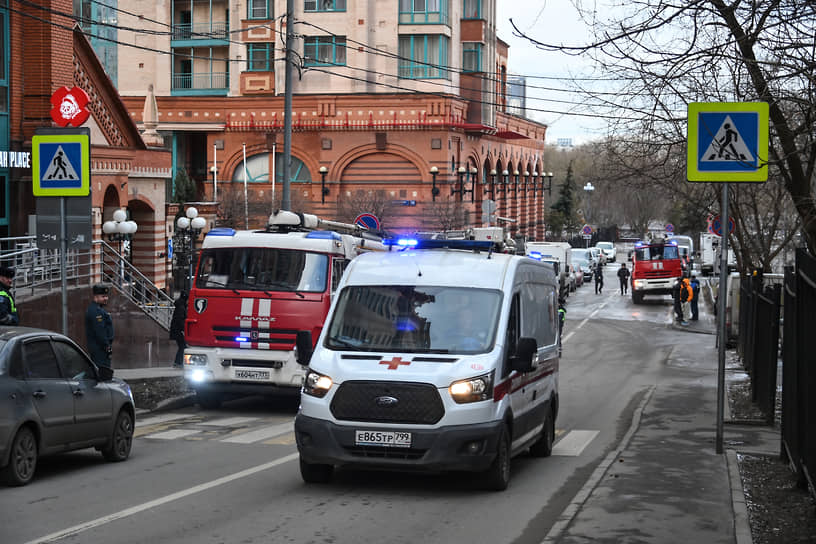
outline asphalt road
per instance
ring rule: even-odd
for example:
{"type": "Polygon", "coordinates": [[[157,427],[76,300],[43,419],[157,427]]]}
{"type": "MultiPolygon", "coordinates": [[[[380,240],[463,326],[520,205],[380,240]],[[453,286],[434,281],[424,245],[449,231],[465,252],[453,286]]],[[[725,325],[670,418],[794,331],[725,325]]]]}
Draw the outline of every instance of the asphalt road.
{"type": "MultiPolygon", "coordinates": [[[[26,487],[0,489],[0,540],[3,544],[44,542],[119,543],[242,543],[445,542],[541,543],[608,453],[618,446],[631,424],[636,409],[653,388],[699,379],[664,364],[673,350],[690,336],[671,328],[670,298],[652,299],[638,306],[618,294],[615,263],[606,266],[606,290],[597,296],[592,285],[584,285],[569,297],[564,349],[560,372],[561,408],[557,428],[555,455],[544,460],[523,456],[513,459],[511,487],[501,494],[481,490],[479,475],[339,471],[328,485],[305,485],[300,478],[292,428],[297,399],[268,400],[255,398],[228,402],[218,411],[204,411],[195,406],[139,420],[131,458],[120,464],[108,464],[92,449],[42,460],[34,481],[26,487]]],[[[693,371],[693,357],[687,363],[693,371]]]]}

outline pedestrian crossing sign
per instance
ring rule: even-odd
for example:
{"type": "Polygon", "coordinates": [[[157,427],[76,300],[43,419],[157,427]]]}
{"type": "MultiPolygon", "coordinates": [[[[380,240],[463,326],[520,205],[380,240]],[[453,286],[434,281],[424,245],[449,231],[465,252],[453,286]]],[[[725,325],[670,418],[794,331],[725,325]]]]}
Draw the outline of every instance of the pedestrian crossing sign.
{"type": "Polygon", "coordinates": [[[34,196],[87,196],[90,192],[90,133],[61,133],[55,134],[50,132],[46,134],[35,134],[32,138],[32,176],[34,196]]]}
{"type": "Polygon", "coordinates": [[[689,181],[712,182],[766,182],[768,175],[769,108],[766,102],[753,103],[689,103],[688,111],[687,177],[689,181]]]}

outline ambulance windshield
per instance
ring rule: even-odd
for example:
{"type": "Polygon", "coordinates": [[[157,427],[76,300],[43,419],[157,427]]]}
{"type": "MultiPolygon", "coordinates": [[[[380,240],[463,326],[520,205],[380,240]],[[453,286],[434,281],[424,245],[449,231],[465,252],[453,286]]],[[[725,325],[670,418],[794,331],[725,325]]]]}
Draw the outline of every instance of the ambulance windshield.
{"type": "Polygon", "coordinates": [[[324,345],[330,349],[358,351],[438,353],[462,353],[469,354],[486,352],[493,348],[502,298],[501,292],[496,290],[450,287],[404,286],[348,286],[340,293],[324,345]]]}
{"type": "Polygon", "coordinates": [[[328,256],[299,250],[271,248],[216,248],[204,250],[196,279],[196,289],[224,289],[285,292],[325,292],[328,273],[328,256]]]}

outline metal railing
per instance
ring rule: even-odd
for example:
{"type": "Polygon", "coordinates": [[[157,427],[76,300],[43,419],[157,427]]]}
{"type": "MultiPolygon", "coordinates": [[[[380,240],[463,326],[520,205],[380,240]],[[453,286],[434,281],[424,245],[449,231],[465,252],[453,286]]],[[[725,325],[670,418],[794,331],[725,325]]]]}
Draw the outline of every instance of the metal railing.
{"type": "MultiPolygon", "coordinates": [[[[100,281],[108,283],[165,330],[169,330],[173,309],[173,298],[145,276],[118,251],[103,240],[95,240],[91,249],[69,249],[65,256],[65,277],[68,287],[88,287],[100,281]]],[[[0,239],[0,264],[15,268],[13,292],[17,301],[21,302],[46,295],[61,289],[63,268],[59,250],[37,248],[35,236],[0,239]]]]}

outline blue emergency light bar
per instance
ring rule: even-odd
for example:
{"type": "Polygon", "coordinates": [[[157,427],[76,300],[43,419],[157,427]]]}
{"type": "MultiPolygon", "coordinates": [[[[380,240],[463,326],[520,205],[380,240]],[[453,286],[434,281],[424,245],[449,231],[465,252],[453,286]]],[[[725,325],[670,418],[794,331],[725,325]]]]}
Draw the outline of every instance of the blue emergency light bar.
{"type": "Polygon", "coordinates": [[[539,262],[542,258],[542,254],[539,252],[535,251],[531,251],[528,255],[530,257],[536,260],[539,260],[539,262]]]}
{"type": "Polygon", "coordinates": [[[232,228],[226,227],[217,227],[208,231],[207,236],[233,236],[236,234],[236,230],[232,228]]]}
{"type": "Polygon", "coordinates": [[[438,249],[443,248],[469,250],[489,250],[495,242],[479,240],[445,239],[425,239],[399,238],[397,239],[386,239],[382,242],[390,248],[395,246],[404,249],[438,249]]]}
{"type": "Polygon", "coordinates": [[[305,238],[310,239],[322,239],[337,240],[341,240],[341,236],[337,233],[333,231],[321,231],[312,231],[306,234],[305,238]]]}

